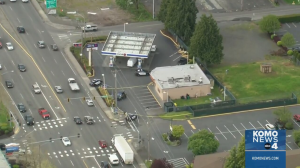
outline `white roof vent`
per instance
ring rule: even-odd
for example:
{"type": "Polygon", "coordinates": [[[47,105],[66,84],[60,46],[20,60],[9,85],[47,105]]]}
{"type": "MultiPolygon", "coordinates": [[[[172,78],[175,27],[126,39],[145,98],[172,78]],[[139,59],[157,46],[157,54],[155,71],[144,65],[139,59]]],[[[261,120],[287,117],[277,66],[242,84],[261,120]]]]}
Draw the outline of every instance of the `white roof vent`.
{"type": "Polygon", "coordinates": [[[190,69],[194,69],[194,65],[192,65],[191,64],[190,69]]]}
{"type": "Polygon", "coordinates": [[[203,78],[201,76],[198,82],[199,84],[203,83],[203,78]]]}

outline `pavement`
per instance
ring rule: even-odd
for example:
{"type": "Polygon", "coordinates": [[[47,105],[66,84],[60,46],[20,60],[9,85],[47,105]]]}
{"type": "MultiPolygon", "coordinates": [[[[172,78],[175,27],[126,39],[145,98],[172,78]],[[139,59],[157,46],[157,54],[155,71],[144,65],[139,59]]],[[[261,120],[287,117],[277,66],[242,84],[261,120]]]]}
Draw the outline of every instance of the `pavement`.
{"type": "MultiPolygon", "coordinates": [[[[19,3],[7,4],[0,9],[6,14],[0,15],[8,18],[2,18],[1,39],[3,44],[8,41],[12,42],[15,48],[13,51],[1,50],[3,57],[2,64],[6,73],[2,75],[4,80],[12,80],[16,86],[8,91],[14,103],[24,103],[28,110],[27,114],[31,114],[35,118],[36,124],[31,127],[24,125],[17,136],[15,142],[22,143],[24,148],[32,148],[39,145],[44,154],[49,156],[52,163],[59,167],[70,167],[76,165],[76,167],[91,167],[99,162],[103,160],[107,160],[107,155],[116,152],[110,147],[106,150],[99,149],[98,141],[101,139],[109,141],[113,134],[122,134],[128,139],[132,139],[131,130],[126,127],[122,126],[122,123],[110,120],[104,113],[97,102],[97,97],[95,103],[95,107],[88,107],[82,97],[92,97],[92,93],[94,89],[89,87],[85,81],[86,76],[78,66],[70,64],[71,61],[62,48],[57,52],[51,51],[49,46],[59,40],[51,37],[49,32],[54,31],[51,27],[48,27],[38,15],[31,4],[19,3]],[[74,116],[78,116],[82,117],[88,115],[94,117],[96,124],[91,126],[84,125],[78,126],[72,121],[74,116]],[[68,87],[67,78],[74,77],[81,87],[81,91],[77,93],[71,92],[68,87]],[[45,121],[37,114],[37,108],[43,107],[50,111],[51,116],[51,120],[45,121]],[[73,145],[67,148],[63,146],[59,139],[62,136],[69,136],[73,145]],[[42,87],[42,94],[38,95],[33,94],[31,87],[36,82],[42,87]],[[27,66],[27,72],[20,73],[15,64],[22,63],[27,66]],[[53,90],[54,85],[60,85],[64,90],[64,94],[56,94],[53,90]],[[43,39],[48,47],[41,49],[37,48],[36,42],[43,39]],[[27,34],[20,34],[16,33],[16,27],[22,25],[26,30],[27,34]],[[50,137],[55,141],[52,143],[47,143],[50,137]],[[94,157],[95,159],[86,159],[86,157],[94,157]],[[80,138],[76,137],[79,132],[80,138]],[[69,97],[70,102],[66,101],[69,97]],[[107,131],[101,131],[102,129],[107,131]]],[[[22,114],[17,113],[17,118],[22,118],[22,114]]],[[[18,109],[11,109],[15,112],[18,109]]],[[[22,124],[26,122],[22,121],[22,124]]]]}

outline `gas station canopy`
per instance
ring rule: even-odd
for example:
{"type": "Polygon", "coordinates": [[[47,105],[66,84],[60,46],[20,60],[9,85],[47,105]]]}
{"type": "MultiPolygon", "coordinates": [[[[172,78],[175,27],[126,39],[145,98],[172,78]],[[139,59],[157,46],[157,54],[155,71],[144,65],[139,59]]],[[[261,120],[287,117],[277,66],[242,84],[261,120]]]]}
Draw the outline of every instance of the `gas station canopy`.
{"type": "Polygon", "coordinates": [[[144,58],[148,58],[153,42],[155,38],[156,34],[141,33],[127,32],[111,31],[109,34],[107,39],[102,49],[102,55],[114,56],[129,57],[144,58]]]}

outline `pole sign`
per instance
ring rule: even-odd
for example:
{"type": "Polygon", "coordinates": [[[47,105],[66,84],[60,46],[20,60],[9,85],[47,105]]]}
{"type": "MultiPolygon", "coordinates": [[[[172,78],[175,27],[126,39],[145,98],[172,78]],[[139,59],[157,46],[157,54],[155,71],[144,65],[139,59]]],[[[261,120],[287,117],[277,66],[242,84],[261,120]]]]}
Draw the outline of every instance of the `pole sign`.
{"type": "Polygon", "coordinates": [[[257,168],[261,167],[261,168],[265,167],[272,168],[286,168],[286,131],[284,130],[246,130],[245,133],[245,168],[257,168]]]}
{"type": "Polygon", "coordinates": [[[46,8],[48,9],[57,8],[57,0],[46,0],[46,8]]]}
{"type": "Polygon", "coordinates": [[[73,43],[73,46],[76,47],[81,47],[82,44],[80,43],[73,43]]]}
{"type": "Polygon", "coordinates": [[[93,50],[98,50],[98,44],[96,43],[94,44],[88,44],[87,43],[86,48],[91,48],[93,50]]]}

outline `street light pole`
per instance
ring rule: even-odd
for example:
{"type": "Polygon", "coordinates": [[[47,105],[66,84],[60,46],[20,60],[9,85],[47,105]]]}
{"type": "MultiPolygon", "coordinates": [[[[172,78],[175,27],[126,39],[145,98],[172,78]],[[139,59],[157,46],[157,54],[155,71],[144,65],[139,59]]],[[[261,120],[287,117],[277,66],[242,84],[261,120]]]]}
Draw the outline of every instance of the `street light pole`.
{"type": "Polygon", "coordinates": [[[105,87],[105,74],[102,74],[103,80],[103,84],[105,90],[106,85],[105,87]]]}
{"type": "Polygon", "coordinates": [[[147,123],[148,137],[148,162],[150,159],[150,134],[148,122],[147,123]]]}
{"type": "Polygon", "coordinates": [[[124,31],[125,33],[125,28],[128,23],[124,23],[124,31]]]}
{"type": "Polygon", "coordinates": [[[153,0],[153,20],[155,17],[155,0],[153,0]]]}
{"type": "Polygon", "coordinates": [[[81,53],[80,54],[82,60],[83,52],[83,32],[86,37],[85,32],[85,25],[86,27],[85,17],[83,15],[79,14],[79,16],[81,16],[84,20],[84,26],[82,31],[81,29],[81,53]]]}
{"type": "Polygon", "coordinates": [[[116,70],[115,72],[115,76],[114,74],[115,80],[115,108],[117,108],[117,79],[116,70]]]}

